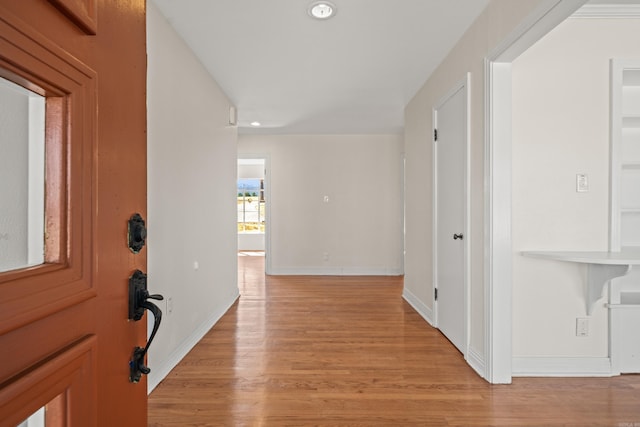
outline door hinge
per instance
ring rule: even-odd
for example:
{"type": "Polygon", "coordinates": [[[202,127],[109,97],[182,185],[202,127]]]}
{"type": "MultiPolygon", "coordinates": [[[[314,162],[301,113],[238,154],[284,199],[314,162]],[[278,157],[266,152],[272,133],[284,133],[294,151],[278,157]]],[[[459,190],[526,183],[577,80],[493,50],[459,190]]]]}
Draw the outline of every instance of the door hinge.
{"type": "Polygon", "coordinates": [[[437,129],[434,129],[434,141],[437,141],[438,139],[438,133],[437,129]]]}
{"type": "Polygon", "coordinates": [[[437,302],[438,296],[438,289],[436,288],[434,288],[434,298],[437,302]]]}

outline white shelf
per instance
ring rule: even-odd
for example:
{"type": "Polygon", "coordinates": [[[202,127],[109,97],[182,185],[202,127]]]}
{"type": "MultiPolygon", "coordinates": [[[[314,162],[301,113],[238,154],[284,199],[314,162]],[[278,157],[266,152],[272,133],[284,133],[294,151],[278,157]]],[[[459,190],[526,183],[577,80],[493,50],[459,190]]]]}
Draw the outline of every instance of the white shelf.
{"type": "Polygon", "coordinates": [[[640,169],[640,161],[624,161],[626,162],[622,162],[621,165],[622,169],[640,169]]]}
{"type": "Polygon", "coordinates": [[[580,263],[590,263],[608,265],[640,265],[640,247],[638,248],[626,248],[622,251],[618,252],[600,251],[527,251],[521,253],[525,256],[545,259],[580,263]]]}
{"type": "Polygon", "coordinates": [[[622,110],[623,116],[636,116],[640,115],[640,86],[623,85],[622,90],[622,110]]]}
{"type": "Polygon", "coordinates": [[[522,252],[522,256],[558,261],[579,263],[587,265],[587,286],[585,298],[587,315],[591,315],[595,302],[601,298],[606,283],[615,278],[622,277],[629,273],[633,266],[640,266],[640,247],[636,248],[624,248],[621,252],[587,251],[528,251],[522,252]]]}
{"type": "Polygon", "coordinates": [[[640,128],[640,116],[632,115],[634,116],[623,116],[622,119],[622,124],[623,128],[640,128]]]}
{"type": "Polygon", "coordinates": [[[622,74],[623,74],[623,80],[622,82],[623,86],[640,86],[640,69],[625,69],[622,74]]]}

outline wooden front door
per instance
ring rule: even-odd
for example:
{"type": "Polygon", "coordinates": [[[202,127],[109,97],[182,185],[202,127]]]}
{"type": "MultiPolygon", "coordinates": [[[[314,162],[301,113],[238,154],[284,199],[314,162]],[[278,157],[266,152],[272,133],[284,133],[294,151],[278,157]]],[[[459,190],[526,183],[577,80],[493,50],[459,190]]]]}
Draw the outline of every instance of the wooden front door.
{"type": "MultiPolygon", "coordinates": [[[[28,241],[42,242],[39,261],[30,260],[0,269],[0,426],[15,426],[44,405],[47,426],[146,426],[146,376],[138,383],[129,382],[129,365],[135,346],[144,346],[146,339],[146,321],[128,321],[128,281],[135,269],[146,269],[146,247],[135,255],[127,245],[127,221],[134,212],[146,217],[146,61],[145,0],[0,0],[0,77],[4,86],[26,91],[29,97],[43,99],[44,156],[41,184],[42,218],[28,221],[42,227],[37,235],[29,234],[28,241]]],[[[0,200],[0,263],[15,258],[15,243],[23,239],[10,216],[15,214],[13,201],[7,196],[0,200]]],[[[5,152],[0,127],[0,157],[5,152]]],[[[17,122],[4,117],[0,123],[17,122]]],[[[6,145],[17,143],[11,136],[6,145]]],[[[5,192],[19,196],[21,191],[5,192]]]]}

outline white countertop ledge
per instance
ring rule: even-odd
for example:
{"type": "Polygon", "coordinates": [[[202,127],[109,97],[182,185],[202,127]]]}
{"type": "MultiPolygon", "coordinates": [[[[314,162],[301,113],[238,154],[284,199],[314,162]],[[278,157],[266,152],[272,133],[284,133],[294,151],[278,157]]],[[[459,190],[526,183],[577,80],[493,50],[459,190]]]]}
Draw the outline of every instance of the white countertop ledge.
{"type": "Polygon", "coordinates": [[[528,251],[520,252],[523,256],[542,259],[578,263],[582,263],[587,265],[587,280],[585,292],[585,299],[587,315],[591,315],[593,311],[595,303],[601,298],[605,286],[610,280],[627,275],[633,266],[640,265],[640,248],[626,248],[619,252],[597,251],[528,251]]]}
{"type": "Polygon", "coordinates": [[[524,251],[520,254],[529,257],[570,262],[609,265],[640,265],[640,248],[626,248],[619,252],[597,251],[524,251]]]}

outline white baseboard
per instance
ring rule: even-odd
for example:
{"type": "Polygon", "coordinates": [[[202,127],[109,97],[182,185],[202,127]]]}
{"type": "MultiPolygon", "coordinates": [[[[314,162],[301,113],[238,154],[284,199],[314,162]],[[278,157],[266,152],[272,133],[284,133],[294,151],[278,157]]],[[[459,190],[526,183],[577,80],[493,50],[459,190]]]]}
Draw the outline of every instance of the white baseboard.
{"type": "Polygon", "coordinates": [[[469,346],[467,350],[467,354],[465,355],[465,359],[470,366],[483,378],[486,378],[486,365],[484,357],[484,354],[479,352],[470,346],[469,346]]]}
{"type": "Polygon", "coordinates": [[[237,293],[230,295],[229,299],[222,306],[223,308],[213,313],[204,321],[187,337],[172,351],[166,361],[161,366],[153,366],[151,371],[148,376],[147,388],[149,395],[155,388],[171,371],[207,333],[220,319],[236,301],[240,296],[239,291],[237,293]]]}
{"type": "Polygon", "coordinates": [[[405,287],[403,291],[403,297],[416,311],[422,317],[432,326],[434,325],[432,309],[427,306],[409,290],[405,287]]]}
{"type": "Polygon", "coordinates": [[[271,269],[270,275],[295,275],[324,276],[322,275],[331,276],[399,276],[403,274],[400,268],[383,268],[349,267],[313,267],[291,268],[281,268],[275,267],[271,269]]]}
{"type": "Polygon", "coordinates": [[[531,376],[540,377],[608,377],[613,376],[610,358],[606,357],[513,357],[512,362],[512,376],[517,377],[531,376]]]}

